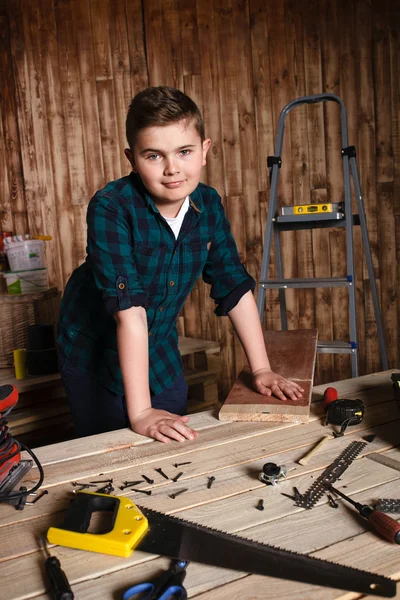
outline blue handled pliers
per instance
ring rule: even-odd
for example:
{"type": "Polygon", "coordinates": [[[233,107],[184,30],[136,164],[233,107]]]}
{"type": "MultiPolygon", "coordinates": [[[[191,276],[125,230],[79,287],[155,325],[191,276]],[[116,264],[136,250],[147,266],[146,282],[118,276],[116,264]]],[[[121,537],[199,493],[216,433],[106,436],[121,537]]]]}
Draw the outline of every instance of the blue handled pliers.
{"type": "Polygon", "coordinates": [[[156,579],[151,582],[144,582],[133,586],[124,592],[122,600],[134,600],[135,596],[140,595],[141,600],[187,600],[187,592],[183,585],[186,574],[187,561],[180,560],[173,563],[169,569],[156,579]]]}

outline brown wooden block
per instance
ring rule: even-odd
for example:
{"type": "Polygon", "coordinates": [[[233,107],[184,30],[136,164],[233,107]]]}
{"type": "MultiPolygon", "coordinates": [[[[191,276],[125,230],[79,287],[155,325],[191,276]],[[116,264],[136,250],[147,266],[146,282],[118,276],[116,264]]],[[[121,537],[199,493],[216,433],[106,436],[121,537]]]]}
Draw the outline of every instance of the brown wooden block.
{"type": "Polygon", "coordinates": [[[252,377],[248,365],[240,373],[219,413],[219,420],[236,421],[265,421],[303,423],[308,422],[309,416],[317,343],[317,329],[295,330],[279,332],[264,332],[266,346],[272,369],[286,378],[297,382],[304,390],[302,398],[296,401],[289,400],[283,401],[274,396],[266,397],[252,389],[252,377]]]}

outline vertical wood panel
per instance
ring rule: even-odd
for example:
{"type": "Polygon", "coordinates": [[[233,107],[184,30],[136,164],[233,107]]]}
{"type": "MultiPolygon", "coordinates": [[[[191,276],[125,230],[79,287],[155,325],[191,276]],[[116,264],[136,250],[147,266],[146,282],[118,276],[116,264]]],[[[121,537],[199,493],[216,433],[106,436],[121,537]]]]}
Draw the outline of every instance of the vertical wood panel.
{"type": "Polygon", "coordinates": [[[203,93],[203,118],[205,123],[206,133],[206,137],[211,138],[212,144],[207,157],[207,167],[208,183],[215,188],[222,194],[224,189],[224,174],[222,150],[222,137],[219,92],[218,88],[219,86],[216,33],[214,19],[214,14],[210,14],[209,8],[202,0],[198,0],[197,7],[199,34],[199,38],[201,73],[203,93]]]}
{"type": "Polygon", "coordinates": [[[142,4],[141,0],[125,0],[125,10],[127,26],[130,65],[131,75],[131,94],[132,96],[149,85],[148,72],[144,40],[145,32],[143,28],[143,17],[142,4]]]}
{"type": "Polygon", "coordinates": [[[0,15],[0,71],[2,75],[2,99],[0,111],[2,123],[1,140],[2,148],[1,187],[2,191],[0,200],[1,206],[1,222],[3,231],[24,231],[28,230],[25,193],[22,168],[22,158],[20,152],[20,143],[17,119],[17,107],[10,41],[10,27],[7,15],[0,15]]]}
{"type": "MultiPolygon", "coordinates": [[[[298,107],[291,112],[291,141],[293,204],[311,203],[310,194],[316,187],[313,167],[319,159],[318,155],[320,150],[321,136],[318,131],[308,131],[308,125],[313,126],[307,118],[307,107],[298,107]]],[[[310,49],[303,44],[303,35],[301,3],[293,2],[288,2],[286,6],[286,43],[289,73],[291,73],[292,98],[303,96],[314,93],[313,88],[320,90],[321,85],[312,85],[310,74],[304,65],[311,64],[316,65],[320,63],[319,38],[314,46],[314,52],[310,57],[310,49]]],[[[310,278],[314,276],[313,236],[311,231],[298,231],[295,236],[297,267],[297,275],[301,278],[310,278]]],[[[298,319],[301,328],[311,328],[315,326],[314,310],[315,304],[315,291],[311,289],[302,289],[297,292],[299,312],[298,319]]],[[[318,70],[314,67],[315,78],[319,80],[318,70]]],[[[314,6],[312,12],[318,13],[317,7],[314,6]]],[[[309,23],[315,28],[316,23],[309,23]]],[[[311,37],[308,31],[307,40],[311,37]]]]}
{"type": "Polygon", "coordinates": [[[117,179],[121,176],[121,166],[122,162],[121,151],[118,136],[118,128],[115,105],[116,91],[122,91],[114,89],[114,77],[111,53],[110,31],[116,27],[116,15],[115,10],[111,10],[111,0],[91,0],[90,6],[93,37],[93,43],[97,95],[100,121],[101,143],[103,158],[105,181],[111,181],[117,179]]]}
{"type": "MultiPolygon", "coordinates": [[[[106,181],[104,172],[99,113],[96,85],[96,76],[91,19],[89,0],[71,0],[71,7],[72,19],[76,34],[76,54],[79,71],[79,81],[82,113],[86,171],[87,172],[89,196],[93,195],[95,191],[104,185],[106,181]]],[[[80,233],[84,241],[87,235],[80,233]]],[[[82,253],[85,251],[83,246],[82,253]]]]}
{"type": "MultiPolygon", "coordinates": [[[[377,215],[378,205],[376,185],[376,174],[375,111],[373,94],[367,91],[374,89],[373,71],[372,32],[371,3],[365,0],[355,2],[355,16],[358,32],[355,55],[357,68],[356,74],[357,78],[358,90],[364,90],[364,93],[358,93],[354,107],[354,121],[359,113],[358,128],[358,140],[357,159],[360,166],[360,180],[367,217],[368,231],[374,267],[379,286],[379,275],[378,263],[379,259],[378,240],[378,226],[377,215]],[[361,64],[365,65],[363,69],[357,67],[361,64]]],[[[366,316],[366,323],[373,327],[364,333],[370,340],[366,347],[366,368],[368,372],[379,369],[379,350],[374,319],[366,316]]],[[[364,279],[368,280],[368,275],[365,260],[363,260],[364,274],[364,279]]],[[[356,264],[361,259],[358,251],[355,255],[356,264]]],[[[364,296],[366,303],[372,301],[364,296]]]]}
{"type": "Polygon", "coordinates": [[[117,128],[117,143],[119,151],[120,165],[120,170],[121,176],[128,174],[130,170],[129,164],[124,154],[124,150],[127,146],[125,130],[126,115],[132,96],[131,74],[129,52],[127,25],[125,10],[125,0],[113,0],[110,4],[111,17],[110,24],[110,47],[113,78],[114,85],[113,90],[115,102],[115,108],[117,128]]]}
{"type": "MultiPolygon", "coordinates": [[[[201,78],[201,83],[203,90],[203,115],[206,131],[206,137],[211,138],[212,144],[207,157],[207,183],[217,189],[219,193],[223,195],[224,185],[224,178],[222,148],[222,140],[220,106],[218,86],[219,86],[216,37],[216,31],[214,19],[213,3],[206,4],[201,0],[197,0],[196,4],[200,58],[201,78]]],[[[204,335],[206,339],[216,340],[220,340],[220,323],[213,313],[215,307],[213,302],[209,297],[208,285],[201,284],[203,303],[205,314],[203,318],[204,335]]]]}
{"type": "MultiPolygon", "coordinates": [[[[51,159],[53,178],[52,177],[53,191],[48,204],[54,211],[54,221],[51,233],[53,240],[47,245],[52,254],[57,258],[58,282],[60,286],[65,284],[77,261],[77,257],[74,246],[70,242],[74,235],[74,220],[71,205],[72,189],[70,185],[63,105],[63,98],[61,89],[60,70],[56,32],[56,24],[52,1],[48,0],[44,3],[38,4],[40,51],[48,125],[49,151],[51,159]]],[[[88,193],[85,185],[84,192],[88,193]]]]}
{"type": "Polygon", "coordinates": [[[241,155],[238,112],[238,96],[236,84],[236,62],[237,58],[233,41],[232,17],[233,9],[231,0],[215,0],[214,5],[217,36],[217,47],[219,86],[221,109],[221,125],[223,140],[223,159],[225,179],[225,195],[240,195],[242,191],[241,155]]]}
{"type": "MultiPolygon", "coordinates": [[[[326,178],[326,196],[325,190],[321,190],[320,201],[343,202],[343,176],[341,150],[340,110],[338,105],[334,103],[324,103],[326,178]]],[[[339,37],[339,24],[338,5],[327,0],[320,3],[319,13],[322,66],[322,90],[340,95],[339,83],[340,75],[340,68],[339,55],[337,51],[337,41],[339,37]]],[[[324,289],[316,290],[316,323],[321,339],[333,339],[332,289],[326,288],[324,289]]],[[[331,249],[329,243],[329,232],[321,232],[318,236],[314,234],[314,249],[316,258],[320,256],[323,260],[315,260],[315,272],[317,277],[332,276],[331,265],[331,249]]],[[[317,358],[318,370],[318,376],[317,381],[329,381],[333,379],[333,372],[334,362],[333,355],[325,354],[319,354],[317,358]]]]}
{"type": "MultiPolygon", "coordinates": [[[[343,97],[348,113],[349,143],[356,146],[374,264],[381,299],[391,367],[399,360],[398,324],[400,319],[399,234],[400,204],[400,48],[400,7],[395,0],[286,1],[279,3],[268,0],[148,0],[38,0],[35,4],[14,0],[0,0],[0,69],[3,84],[0,99],[0,172],[1,182],[0,217],[2,229],[54,235],[48,262],[51,281],[62,287],[74,267],[84,259],[86,242],[85,212],[89,198],[108,181],[129,171],[124,155],[126,110],[133,95],[148,85],[170,85],[186,91],[202,108],[207,134],[213,139],[204,180],[221,193],[242,258],[251,274],[258,278],[269,197],[269,182],[265,159],[273,153],[279,113],[290,100],[301,95],[331,91],[343,97]]],[[[331,104],[295,109],[287,119],[280,177],[279,206],[324,201],[341,202],[344,196],[338,107],[331,104]]],[[[284,276],[341,276],[346,274],[345,234],[341,230],[282,233],[284,276]]],[[[180,333],[221,341],[224,359],[221,392],[225,395],[244,357],[227,318],[216,319],[208,287],[201,281],[195,287],[179,319],[180,333]]],[[[348,290],[316,290],[291,290],[287,295],[289,328],[318,326],[321,338],[348,339],[348,290]]],[[[362,373],[379,369],[377,335],[359,229],[354,230],[360,369],[362,373]]],[[[317,380],[321,382],[350,376],[349,356],[319,355],[317,380]]],[[[280,329],[278,292],[268,292],[265,321],[269,329],[280,329]]],[[[270,276],[277,274],[275,266],[271,264],[270,276]]]]}
{"type": "MultiPolygon", "coordinates": [[[[272,101],[275,135],[279,116],[282,109],[293,97],[293,87],[291,83],[286,47],[285,15],[286,1],[278,4],[267,3],[267,17],[270,46],[270,62],[272,93],[272,101]]],[[[278,206],[290,205],[294,204],[292,181],[291,133],[292,121],[291,114],[286,121],[282,158],[282,165],[278,193],[278,206]]],[[[281,239],[283,266],[284,277],[297,277],[297,270],[295,246],[296,242],[295,233],[287,231],[281,234],[281,239]]],[[[299,297],[295,290],[290,289],[285,291],[289,329],[294,329],[297,323],[298,315],[298,301],[299,297]]],[[[270,329],[281,329],[280,316],[278,321],[267,323],[270,329]]],[[[276,319],[278,313],[275,311],[270,315],[276,319]]]]}

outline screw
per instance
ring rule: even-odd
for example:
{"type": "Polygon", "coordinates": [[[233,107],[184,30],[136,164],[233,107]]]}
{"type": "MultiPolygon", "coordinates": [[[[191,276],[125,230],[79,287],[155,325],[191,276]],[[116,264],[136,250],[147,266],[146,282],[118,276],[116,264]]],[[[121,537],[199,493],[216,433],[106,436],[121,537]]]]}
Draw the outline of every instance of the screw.
{"type": "Polygon", "coordinates": [[[70,483],[74,486],[79,486],[83,488],[88,487],[96,487],[97,484],[87,483],[81,482],[77,482],[75,481],[70,483]]]}
{"type": "Polygon", "coordinates": [[[135,481],[130,481],[132,482],[126,481],[123,482],[123,486],[120,486],[121,491],[127,487],[135,486],[141,483],[143,483],[143,480],[137,480],[135,481]]]}
{"type": "Polygon", "coordinates": [[[172,478],[173,483],[174,482],[177,482],[179,478],[183,475],[183,472],[178,473],[174,478],[172,478]]]}
{"type": "Polygon", "coordinates": [[[29,506],[32,505],[33,505],[45,495],[48,494],[48,490],[43,490],[41,494],[36,495],[36,496],[32,502],[26,502],[25,504],[29,506]]]}
{"type": "Polygon", "coordinates": [[[147,495],[151,495],[151,490],[144,490],[132,488],[132,491],[137,492],[139,492],[147,495]]]}
{"type": "Polygon", "coordinates": [[[215,480],[215,477],[214,476],[210,476],[208,481],[207,488],[210,489],[212,485],[215,480]]]}
{"type": "Polygon", "coordinates": [[[110,483],[111,484],[113,483],[113,479],[105,479],[107,480],[91,481],[90,484],[110,483]]]}
{"type": "Polygon", "coordinates": [[[338,508],[339,505],[338,504],[331,495],[328,494],[327,496],[328,498],[328,502],[330,506],[334,508],[338,508]]]}
{"type": "Polygon", "coordinates": [[[186,489],[183,489],[170,495],[169,497],[172,499],[174,499],[178,496],[182,494],[187,491],[188,491],[188,488],[184,488],[186,489]]]}
{"type": "Polygon", "coordinates": [[[294,492],[295,496],[295,502],[297,503],[301,501],[302,497],[302,496],[297,487],[293,487],[294,492]]]}
{"type": "Polygon", "coordinates": [[[187,465],[189,464],[193,464],[190,462],[185,462],[181,463],[176,463],[173,465],[175,468],[179,468],[177,467],[187,465]]]}
{"type": "Polygon", "coordinates": [[[261,511],[265,510],[264,509],[264,503],[263,499],[260,499],[257,505],[257,509],[261,511]]]}
{"type": "Polygon", "coordinates": [[[171,479],[165,474],[161,468],[156,468],[155,470],[166,479],[169,480],[171,479]]]}
{"type": "Polygon", "coordinates": [[[154,480],[144,475],[142,475],[142,477],[147,483],[152,484],[154,483],[154,480]]]}

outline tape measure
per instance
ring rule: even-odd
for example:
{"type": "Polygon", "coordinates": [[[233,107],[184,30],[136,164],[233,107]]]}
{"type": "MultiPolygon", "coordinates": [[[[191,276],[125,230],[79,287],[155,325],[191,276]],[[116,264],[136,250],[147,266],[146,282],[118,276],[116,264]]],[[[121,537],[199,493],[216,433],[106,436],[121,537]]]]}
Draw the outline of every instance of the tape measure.
{"type": "Polygon", "coordinates": [[[350,400],[352,399],[344,399],[340,400],[337,400],[330,403],[327,408],[326,417],[326,423],[342,426],[339,433],[334,433],[335,437],[339,437],[343,435],[348,426],[356,425],[362,422],[365,408],[363,402],[358,399],[350,400]]]}
{"type": "Polygon", "coordinates": [[[324,406],[326,410],[326,424],[341,425],[340,433],[334,433],[335,437],[339,437],[343,435],[348,426],[359,424],[363,420],[365,408],[363,402],[358,399],[338,399],[338,394],[336,388],[328,387],[324,393],[324,406]]]}

